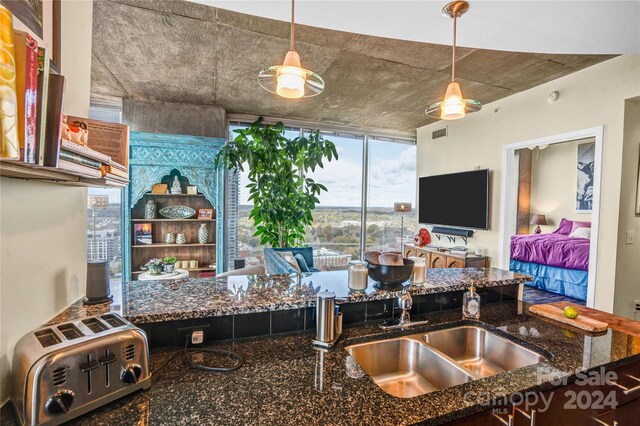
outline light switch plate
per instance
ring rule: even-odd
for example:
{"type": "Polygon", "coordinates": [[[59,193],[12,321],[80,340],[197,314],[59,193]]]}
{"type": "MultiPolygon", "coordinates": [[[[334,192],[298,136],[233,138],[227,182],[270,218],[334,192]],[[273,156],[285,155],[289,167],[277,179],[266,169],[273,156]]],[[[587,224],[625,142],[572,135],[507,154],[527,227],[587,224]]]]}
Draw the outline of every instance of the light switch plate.
{"type": "Polygon", "coordinates": [[[627,231],[626,236],[626,244],[629,245],[634,243],[635,233],[634,231],[627,231]]]}

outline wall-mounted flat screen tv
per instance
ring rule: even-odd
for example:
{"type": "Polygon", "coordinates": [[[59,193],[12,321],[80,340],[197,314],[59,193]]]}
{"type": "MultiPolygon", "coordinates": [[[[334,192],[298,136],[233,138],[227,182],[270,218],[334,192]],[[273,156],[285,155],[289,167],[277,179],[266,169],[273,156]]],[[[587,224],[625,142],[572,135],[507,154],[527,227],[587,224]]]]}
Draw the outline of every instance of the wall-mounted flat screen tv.
{"type": "Polygon", "coordinates": [[[450,226],[475,229],[489,229],[489,183],[490,173],[488,169],[465,172],[423,177],[419,178],[418,217],[420,223],[427,224],[450,226]]]}

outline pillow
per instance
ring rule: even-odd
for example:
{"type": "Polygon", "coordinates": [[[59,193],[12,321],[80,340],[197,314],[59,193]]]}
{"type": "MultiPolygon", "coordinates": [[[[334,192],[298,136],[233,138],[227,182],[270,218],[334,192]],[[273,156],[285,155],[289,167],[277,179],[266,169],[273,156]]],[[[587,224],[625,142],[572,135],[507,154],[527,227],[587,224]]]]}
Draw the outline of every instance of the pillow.
{"type": "Polygon", "coordinates": [[[285,251],[276,253],[279,255],[293,267],[297,272],[301,272],[301,269],[292,252],[288,251],[285,251]]]}
{"type": "Polygon", "coordinates": [[[287,274],[296,273],[297,271],[294,267],[285,260],[272,248],[264,248],[263,250],[266,273],[269,274],[287,274]]]}
{"type": "Polygon", "coordinates": [[[574,238],[583,238],[590,239],[591,233],[591,229],[586,227],[580,227],[582,228],[578,228],[572,232],[569,236],[569,237],[574,238]]]}
{"type": "Polygon", "coordinates": [[[572,226],[571,233],[580,228],[591,228],[591,222],[586,222],[574,221],[572,226]]]}
{"type": "Polygon", "coordinates": [[[310,270],[306,261],[303,255],[299,253],[294,255],[294,258],[298,264],[299,268],[301,272],[310,272],[310,270]]]}
{"type": "Polygon", "coordinates": [[[569,235],[572,231],[573,221],[568,220],[564,218],[563,218],[557,230],[553,232],[554,234],[569,235]]]}

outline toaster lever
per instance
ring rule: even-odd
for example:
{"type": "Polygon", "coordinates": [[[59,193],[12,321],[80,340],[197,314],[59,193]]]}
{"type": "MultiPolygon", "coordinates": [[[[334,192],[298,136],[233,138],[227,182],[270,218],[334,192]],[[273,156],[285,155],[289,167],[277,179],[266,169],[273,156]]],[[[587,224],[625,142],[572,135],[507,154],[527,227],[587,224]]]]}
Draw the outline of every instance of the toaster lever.
{"type": "Polygon", "coordinates": [[[97,368],[100,366],[100,362],[94,359],[87,362],[87,363],[79,365],[82,372],[88,372],[97,368]]]}
{"type": "Polygon", "coordinates": [[[116,357],[114,353],[109,353],[104,357],[103,357],[98,360],[100,364],[105,365],[111,364],[112,363],[116,361],[116,357]]]}

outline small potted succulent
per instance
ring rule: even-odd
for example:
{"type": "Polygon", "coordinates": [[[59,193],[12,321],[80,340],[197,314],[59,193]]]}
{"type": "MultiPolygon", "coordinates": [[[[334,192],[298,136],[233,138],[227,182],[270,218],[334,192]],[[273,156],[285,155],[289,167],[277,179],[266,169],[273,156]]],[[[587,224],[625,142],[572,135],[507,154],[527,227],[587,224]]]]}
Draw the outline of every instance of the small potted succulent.
{"type": "Polygon", "coordinates": [[[168,273],[170,273],[174,272],[175,265],[177,261],[177,259],[176,258],[172,256],[168,256],[163,259],[164,265],[164,271],[168,273]]]}
{"type": "Polygon", "coordinates": [[[150,275],[160,275],[162,272],[164,265],[164,260],[159,258],[153,258],[155,259],[150,259],[146,264],[141,267],[141,270],[145,270],[146,272],[147,270],[150,275]]]}

